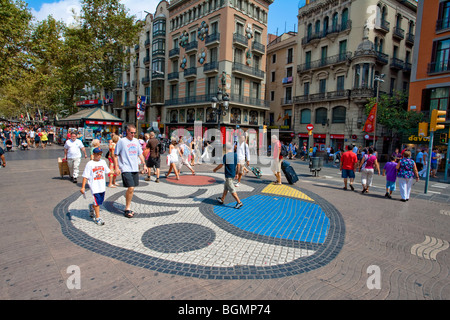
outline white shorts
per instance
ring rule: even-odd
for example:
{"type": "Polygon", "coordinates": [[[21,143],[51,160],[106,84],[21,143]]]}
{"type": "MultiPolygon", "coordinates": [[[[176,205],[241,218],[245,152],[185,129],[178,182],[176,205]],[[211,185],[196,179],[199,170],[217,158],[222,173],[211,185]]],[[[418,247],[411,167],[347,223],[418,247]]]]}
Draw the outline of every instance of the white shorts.
{"type": "Polygon", "coordinates": [[[281,172],[281,159],[273,159],[271,163],[271,170],[275,173],[277,173],[281,172]]]}

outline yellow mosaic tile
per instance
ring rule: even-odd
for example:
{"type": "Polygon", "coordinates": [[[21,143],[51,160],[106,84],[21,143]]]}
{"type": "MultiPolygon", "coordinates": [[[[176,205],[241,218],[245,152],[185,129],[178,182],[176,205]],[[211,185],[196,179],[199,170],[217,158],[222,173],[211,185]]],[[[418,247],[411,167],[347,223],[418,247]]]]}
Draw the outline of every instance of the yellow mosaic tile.
{"type": "Polygon", "coordinates": [[[279,195],[284,196],[301,199],[314,202],[314,200],[309,197],[305,194],[289,186],[285,185],[279,185],[271,184],[262,190],[262,193],[267,193],[279,195]]]}

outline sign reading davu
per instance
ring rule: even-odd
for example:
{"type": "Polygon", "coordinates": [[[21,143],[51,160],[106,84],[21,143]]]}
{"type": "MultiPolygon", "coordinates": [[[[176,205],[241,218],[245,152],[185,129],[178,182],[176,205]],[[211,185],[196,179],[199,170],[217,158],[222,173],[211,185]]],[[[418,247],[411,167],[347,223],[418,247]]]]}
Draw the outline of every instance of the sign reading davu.
{"type": "Polygon", "coordinates": [[[413,135],[411,135],[408,139],[408,141],[413,142],[429,142],[429,137],[420,137],[413,135]]]}

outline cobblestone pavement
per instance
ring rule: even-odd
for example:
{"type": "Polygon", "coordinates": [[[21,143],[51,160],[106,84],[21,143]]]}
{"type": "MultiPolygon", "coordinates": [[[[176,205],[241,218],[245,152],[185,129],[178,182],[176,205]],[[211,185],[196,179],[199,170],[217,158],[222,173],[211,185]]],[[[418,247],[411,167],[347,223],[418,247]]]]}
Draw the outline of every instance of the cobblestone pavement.
{"type": "Polygon", "coordinates": [[[183,174],[180,180],[162,178],[160,183],[140,181],[133,200],[134,219],[127,219],[122,215],[125,188],[108,188],[101,215],[107,224],[98,227],[89,217],[89,199],[84,199],[79,192],[80,187],[59,176],[56,158],[64,153],[59,145],[44,149],[7,153],[7,167],[1,169],[0,216],[0,299],[109,299],[192,300],[318,300],[341,299],[374,300],[437,300],[450,298],[449,259],[450,222],[449,185],[432,179],[429,194],[423,194],[423,180],[414,185],[411,201],[405,203],[384,198],[383,177],[376,177],[370,194],[364,195],[357,191],[345,191],[337,169],[330,166],[324,168],[319,177],[312,177],[305,162],[290,161],[301,178],[295,185],[276,186],[271,183],[274,179],[268,168],[262,168],[264,176],[260,180],[250,174],[243,178],[238,193],[245,207],[234,210],[234,200],[229,194],[223,206],[215,200],[223,191],[223,173],[212,174],[213,165],[204,164],[195,167],[198,175],[183,174]],[[80,289],[70,288],[73,265],[79,269],[80,289]]]}

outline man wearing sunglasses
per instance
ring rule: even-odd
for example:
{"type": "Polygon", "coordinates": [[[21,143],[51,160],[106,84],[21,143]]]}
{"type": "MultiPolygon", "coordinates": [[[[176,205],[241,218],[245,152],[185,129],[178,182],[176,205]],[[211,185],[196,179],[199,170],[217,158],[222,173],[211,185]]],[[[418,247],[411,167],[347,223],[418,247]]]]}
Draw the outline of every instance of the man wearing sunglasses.
{"type": "Polygon", "coordinates": [[[131,218],[135,215],[131,208],[131,203],[134,192],[134,188],[139,185],[139,164],[140,162],[144,164],[144,173],[147,173],[147,169],[145,160],[141,146],[138,139],[135,138],[137,131],[135,125],[127,125],[126,136],[118,141],[115,150],[114,160],[116,171],[116,176],[121,174],[124,187],[127,188],[126,197],[126,205],[124,213],[124,217],[131,218]]]}

